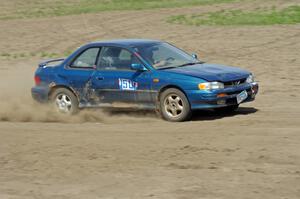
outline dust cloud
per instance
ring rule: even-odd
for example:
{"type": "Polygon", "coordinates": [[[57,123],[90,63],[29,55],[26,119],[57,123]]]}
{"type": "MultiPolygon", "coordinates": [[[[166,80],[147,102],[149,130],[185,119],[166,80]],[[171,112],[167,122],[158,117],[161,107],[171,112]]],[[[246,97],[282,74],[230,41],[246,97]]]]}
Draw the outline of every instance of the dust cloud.
{"type": "Polygon", "coordinates": [[[0,104],[0,121],[5,122],[44,122],[75,123],[83,123],[87,122],[100,123],[109,123],[128,122],[126,121],[134,122],[144,122],[148,120],[157,120],[155,113],[151,112],[143,111],[136,111],[104,110],[99,108],[91,109],[83,109],[79,111],[79,113],[72,115],[64,114],[57,111],[55,107],[51,103],[45,104],[41,104],[29,98],[25,99],[14,99],[14,96],[8,97],[15,100],[7,101],[2,98],[0,104]]]}

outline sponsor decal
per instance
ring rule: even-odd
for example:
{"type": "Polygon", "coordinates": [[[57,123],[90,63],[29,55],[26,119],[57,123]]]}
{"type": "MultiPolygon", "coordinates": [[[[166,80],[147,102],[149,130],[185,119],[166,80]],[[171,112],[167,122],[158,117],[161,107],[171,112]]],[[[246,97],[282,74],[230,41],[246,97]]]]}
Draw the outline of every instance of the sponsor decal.
{"type": "Polygon", "coordinates": [[[133,81],[129,79],[123,79],[119,78],[119,86],[120,90],[137,90],[138,86],[138,83],[133,81]]]}

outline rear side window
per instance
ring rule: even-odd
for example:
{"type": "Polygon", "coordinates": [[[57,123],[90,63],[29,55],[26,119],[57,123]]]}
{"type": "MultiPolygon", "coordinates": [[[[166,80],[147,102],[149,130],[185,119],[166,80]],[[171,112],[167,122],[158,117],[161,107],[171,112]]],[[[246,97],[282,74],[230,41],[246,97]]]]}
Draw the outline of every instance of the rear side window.
{"type": "Polygon", "coordinates": [[[80,68],[93,68],[96,64],[97,57],[99,52],[99,48],[89,48],[83,52],[72,62],[71,67],[80,68]]]}

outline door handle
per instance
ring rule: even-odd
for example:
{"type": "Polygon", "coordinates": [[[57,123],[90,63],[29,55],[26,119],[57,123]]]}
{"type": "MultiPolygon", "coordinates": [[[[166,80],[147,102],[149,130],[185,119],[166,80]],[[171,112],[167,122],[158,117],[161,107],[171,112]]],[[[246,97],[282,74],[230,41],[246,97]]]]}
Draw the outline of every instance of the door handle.
{"type": "Polygon", "coordinates": [[[97,80],[104,80],[104,77],[96,77],[97,80]]]}

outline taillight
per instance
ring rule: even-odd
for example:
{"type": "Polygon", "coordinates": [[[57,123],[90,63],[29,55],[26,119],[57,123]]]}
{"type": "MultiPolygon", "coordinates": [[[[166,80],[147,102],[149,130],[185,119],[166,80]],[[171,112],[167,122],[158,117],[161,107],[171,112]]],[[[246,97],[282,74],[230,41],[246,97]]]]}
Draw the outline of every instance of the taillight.
{"type": "Polygon", "coordinates": [[[39,76],[35,76],[34,79],[36,85],[39,85],[41,82],[41,80],[39,76]]]}

